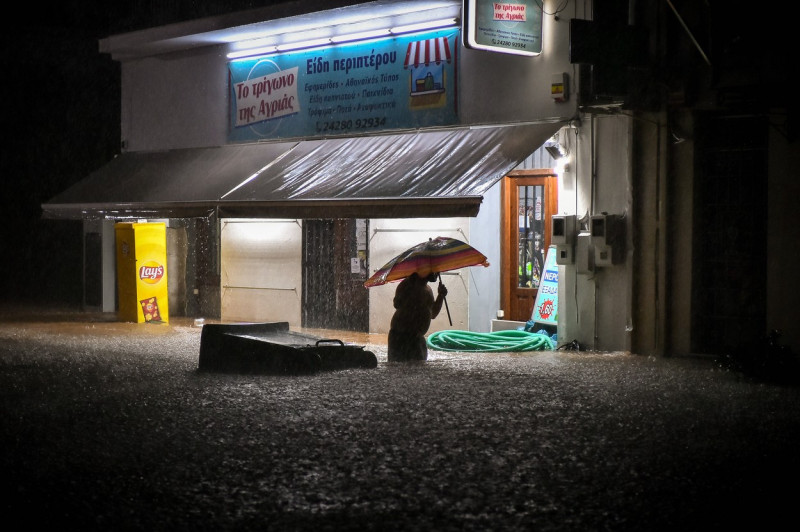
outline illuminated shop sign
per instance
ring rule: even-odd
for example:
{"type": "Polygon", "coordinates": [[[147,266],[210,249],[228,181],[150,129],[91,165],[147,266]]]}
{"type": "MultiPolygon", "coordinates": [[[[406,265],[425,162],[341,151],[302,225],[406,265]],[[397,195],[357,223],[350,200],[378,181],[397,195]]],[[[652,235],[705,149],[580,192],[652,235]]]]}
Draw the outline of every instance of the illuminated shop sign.
{"type": "Polygon", "coordinates": [[[542,0],[521,0],[508,2],[480,0],[467,0],[464,11],[465,45],[470,48],[513,54],[531,56],[540,54],[542,50],[542,0]]]}
{"type": "Polygon", "coordinates": [[[449,28],[384,39],[229,61],[230,94],[230,142],[242,142],[263,139],[361,134],[377,131],[457,124],[456,72],[460,30],[449,28]]]}

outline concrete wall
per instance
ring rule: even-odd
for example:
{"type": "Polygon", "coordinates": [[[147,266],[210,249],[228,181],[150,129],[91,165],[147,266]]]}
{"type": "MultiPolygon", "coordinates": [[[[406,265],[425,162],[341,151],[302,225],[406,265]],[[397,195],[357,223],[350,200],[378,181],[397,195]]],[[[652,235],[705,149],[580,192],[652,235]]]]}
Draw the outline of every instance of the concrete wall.
{"type": "MultiPolygon", "coordinates": [[[[667,297],[665,290],[665,261],[666,253],[665,238],[669,237],[671,222],[667,219],[665,206],[667,201],[665,184],[671,181],[665,170],[666,157],[659,155],[664,153],[664,131],[657,125],[665,121],[662,116],[654,116],[632,122],[635,160],[632,178],[633,207],[630,226],[633,266],[633,305],[630,326],[632,335],[631,350],[641,354],[656,354],[663,351],[665,344],[665,329],[668,318],[665,312],[667,297]]],[[[685,239],[687,244],[691,250],[691,239],[685,239]]]]}
{"type": "MultiPolygon", "coordinates": [[[[666,306],[664,310],[665,322],[659,330],[663,331],[665,340],[662,351],[657,344],[653,350],[658,354],[668,353],[678,355],[691,354],[691,338],[688,333],[691,329],[691,320],[693,244],[692,240],[694,201],[694,143],[689,134],[685,134],[677,140],[667,128],[663,128],[660,137],[662,150],[671,153],[669,166],[661,173],[667,177],[663,189],[669,200],[669,207],[663,212],[664,220],[659,226],[664,228],[665,277],[664,287],[666,306]]],[[[673,113],[672,119],[681,132],[693,131],[693,121],[690,113],[673,113]]],[[[665,157],[658,157],[662,162],[666,164],[665,157]]],[[[646,352],[643,345],[641,352],[646,352]]]]}
{"type": "Polygon", "coordinates": [[[166,228],[166,233],[168,284],[168,292],[170,316],[186,316],[187,291],[186,276],[186,266],[188,255],[188,235],[185,227],[172,227],[168,224],[166,228]]]}
{"type": "Polygon", "coordinates": [[[122,80],[121,138],[125,151],[153,151],[204,146],[219,146],[227,143],[228,116],[227,111],[228,93],[226,59],[222,49],[218,47],[210,47],[177,54],[162,55],[124,62],[121,66],[122,80]]]}
{"type": "Polygon", "coordinates": [[[115,312],[117,307],[116,294],[117,279],[116,264],[116,253],[114,220],[88,219],[83,221],[83,229],[84,241],[88,233],[97,233],[101,235],[101,248],[99,256],[89,256],[84,249],[84,283],[87,282],[86,278],[87,261],[96,261],[100,263],[93,266],[100,268],[102,285],[101,290],[102,301],[99,308],[88,307],[84,304],[87,309],[96,310],[103,312],[115,312]]]}
{"type": "Polygon", "coordinates": [[[630,351],[631,314],[632,302],[631,280],[634,267],[630,242],[630,227],[632,206],[630,177],[631,173],[631,119],[622,115],[587,115],[578,129],[566,128],[559,131],[559,137],[570,153],[569,167],[559,179],[559,213],[575,214],[579,220],[604,212],[625,216],[626,233],[628,242],[618,264],[604,267],[593,267],[591,258],[594,252],[588,237],[589,223],[584,224],[583,233],[576,248],[576,263],[559,266],[559,344],[576,340],[587,349],[610,351],[630,351]],[[582,258],[588,256],[588,265],[582,258]]]}
{"type": "MultiPolygon", "coordinates": [[[[800,211],[796,204],[800,194],[800,140],[790,140],[775,128],[770,128],[770,141],[768,193],[767,250],[767,326],[769,330],[776,329],[782,331],[778,343],[790,347],[793,353],[800,355],[800,306],[797,301],[800,296],[800,278],[797,274],[800,260],[800,211]]],[[[793,123],[789,123],[789,127],[795,127],[793,123]]]]}
{"type": "Polygon", "coordinates": [[[470,290],[468,330],[475,332],[491,332],[491,320],[496,318],[497,310],[501,309],[500,303],[501,295],[501,269],[503,265],[501,261],[501,231],[502,209],[501,182],[497,182],[484,196],[478,216],[469,220],[469,232],[471,239],[470,244],[487,256],[490,267],[474,267],[469,269],[470,290]]]}
{"type": "Polygon", "coordinates": [[[570,1],[568,14],[558,18],[546,14],[543,18],[543,51],[539,56],[527,57],[461,48],[460,77],[461,82],[459,87],[460,103],[459,112],[462,123],[469,124],[538,121],[542,120],[564,122],[575,116],[577,110],[575,94],[576,80],[574,65],[569,63],[569,17],[592,18],[583,12],[586,4],[577,7],[570,1]],[[551,96],[551,86],[553,75],[567,72],[572,95],[566,103],[556,103],[551,96]]]}

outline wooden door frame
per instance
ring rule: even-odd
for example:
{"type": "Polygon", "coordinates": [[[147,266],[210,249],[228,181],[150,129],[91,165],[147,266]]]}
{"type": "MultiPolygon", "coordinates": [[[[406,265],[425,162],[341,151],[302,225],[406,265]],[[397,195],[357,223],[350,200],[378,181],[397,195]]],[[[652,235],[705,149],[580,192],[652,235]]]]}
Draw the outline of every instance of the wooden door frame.
{"type": "Polygon", "coordinates": [[[518,201],[516,187],[520,185],[544,185],[545,189],[544,222],[544,240],[543,244],[546,255],[550,245],[551,235],[551,215],[557,213],[558,198],[557,175],[554,169],[530,169],[528,170],[515,170],[510,172],[502,179],[501,186],[502,203],[501,210],[501,297],[500,303],[506,319],[512,319],[512,282],[519,282],[512,278],[512,272],[517,272],[519,268],[516,235],[518,231],[518,222],[516,204],[512,210],[512,205],[518,201]],[[532,178],[534,182],[523,182],[532,178]]]}

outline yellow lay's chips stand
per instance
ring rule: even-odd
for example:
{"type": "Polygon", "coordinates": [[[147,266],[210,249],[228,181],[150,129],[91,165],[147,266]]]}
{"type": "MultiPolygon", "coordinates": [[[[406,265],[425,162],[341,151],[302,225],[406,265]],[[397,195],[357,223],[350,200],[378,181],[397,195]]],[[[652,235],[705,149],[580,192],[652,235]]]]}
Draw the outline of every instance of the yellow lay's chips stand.
{"type": "Polygon", "coordinates": [[[166,236],[166,223],[115,223],[118,297],[118,316],[121,321],[157,323],[168,323],[169,312],[168,303],[166,236]]]}

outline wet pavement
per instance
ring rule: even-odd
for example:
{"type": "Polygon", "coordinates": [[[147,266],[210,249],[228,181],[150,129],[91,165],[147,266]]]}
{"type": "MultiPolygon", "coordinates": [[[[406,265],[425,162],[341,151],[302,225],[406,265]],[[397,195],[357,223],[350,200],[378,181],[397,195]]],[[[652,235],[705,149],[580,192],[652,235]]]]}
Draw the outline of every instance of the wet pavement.
{"type": "Polygon", "coordinates": [[[106,316],[47,309],[0,309],[0,435],[5,521],[19,528],[53,527],[87,530],[517,530],[564,531],[723,530],[752,523],[764,530],[787,529],[794,520],[795,485],[800,469],[800,387],[752,379],[707,357],[657,358],[631,354],[564,351],[477,354],[432,351],[426,363],[388,363],[384,335],[354,335],[341,340],[362,345],[378,355],[378,368],[338,370],[297,377],[203,373],[197,371],[201,329],[189,319],[173,319],[170,325],[120,323],[106,316]]]}

